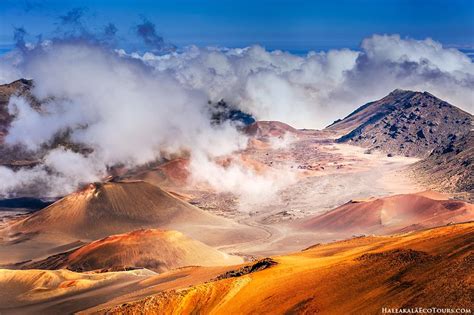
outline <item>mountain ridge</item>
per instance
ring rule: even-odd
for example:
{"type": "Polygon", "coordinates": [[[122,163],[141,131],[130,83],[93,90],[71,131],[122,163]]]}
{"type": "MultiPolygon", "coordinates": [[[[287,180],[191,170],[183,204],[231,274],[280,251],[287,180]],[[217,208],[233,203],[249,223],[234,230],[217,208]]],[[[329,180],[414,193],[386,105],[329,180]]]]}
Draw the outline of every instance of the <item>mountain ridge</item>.
{"type": "Polygon", "coordinates": [[[349,143],[367,148],[369,153],[373,150],[379,150],[387,153],[415,157],[424,157],[430,154],[435,147],[445,144],[456,138],[468,133],[472,126],[472,115],[436,97],[428,92],[419,92],[397,89],[381,99],[365,104],[358,108],[343,119],[328,126],[327,130],[338,132],[341,136],[335,140],[340,143],[349,143]]]}

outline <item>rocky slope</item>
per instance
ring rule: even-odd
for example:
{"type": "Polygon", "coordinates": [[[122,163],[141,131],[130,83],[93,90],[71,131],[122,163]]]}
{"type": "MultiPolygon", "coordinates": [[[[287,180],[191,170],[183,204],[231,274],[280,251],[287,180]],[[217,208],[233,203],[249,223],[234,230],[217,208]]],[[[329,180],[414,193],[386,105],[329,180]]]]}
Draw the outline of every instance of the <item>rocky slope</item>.
{"type": "Polygon", "coordinates": [[[225,121],[229,121],[236,122],[242,126],[246,126],[251,124],[255,122],[255,118],[251,115],[242,111],[235,107],[229,104],[222,99],[216,103],[208,102],[208,107],[212,124],[221,124],[225,122],[225,121]]]}
{"type": "Polygon", "coordinates": [[[39,107],[38,101],[31,95],[30,91],[33,86],[33,80],[20,79],[20,80],[15,81],[8,84],[0,85],[0,142],[1,142],[7,131],[9,123],[10,123],[12,118],[8,111],[8,103],[11,96],[15,95],[19,95],[27,97],[35,106],[35,104],[39,107]]]}
{"type": "Polygon", "coordinates": [[[10,98],[14,95],[22,96],[27,98],[35,109],[40,110],[40,104],[38,100],[32,96],[31,91],[33,87],[33,80],[20,79],[20,80],[15,81],[8,84],[0,85],[0,164],[15,169],[21,167],[27,167],[36,165],[38,163],[39,155],[33,154],[32,152],[28,152],[19,146],[13,146],[4,144],[4,139],[7,134],[9,126],[13,118],[8,109],[8,105],[10,98]]]}
{"type": "Polygon", "coordinates": [[[473,116],[427,92],[417,92],[401,90],[396,90],[385,97],[377,101],[365,104],[343,119],[332,124],[326,128],[342,135],[337,141],[361,146],[373,150],[381,150],[391,154],[419,157],[424,157],[430,154],[433,149],[441,145],[445,145],[454,139],[459,138],[468,133],[472,127],[473,116]]]}
{"type": "Polygon", "coordinates": [[[423,183],[432,188],[444,191],[457,192],[467,192],[470,200],[474,200],[474,131],[471,131],[463,136],[454,138],[448,144],[437,147],[433,151],[429,156],[413,165],[411,168],[414,172],[416,177],[423,183]]]}

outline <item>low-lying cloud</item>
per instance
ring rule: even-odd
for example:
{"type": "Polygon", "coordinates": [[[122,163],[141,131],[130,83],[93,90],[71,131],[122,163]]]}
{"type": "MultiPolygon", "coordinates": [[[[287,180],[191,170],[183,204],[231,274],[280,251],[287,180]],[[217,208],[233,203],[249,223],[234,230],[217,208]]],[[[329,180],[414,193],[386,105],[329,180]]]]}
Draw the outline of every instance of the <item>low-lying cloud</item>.
{"type": "MultiPolygon", "coordinates": [[[[69,193],[82,183],[97,180],[106,175],[108,168],[114,165],[136,166],[172,154],[186,153],[191,155],[190,169],[195,178],[206,181],[219,190],[232,192],[248,200],[271,196],[287,182],[279,174],[292,178],[281,169],[273,174],[257,174],[237,164],[224,168],[214,162],[216,158],[245,148],[248,139],[229,122],[218,126],[211,124],[207,106],[208,99],[214,102],[222,99],[261,120],[279,120],[300,128],[321,128],[344,116],[362,104],[380,98],[397,88],[428,91],[469,112],[474,110],[474,65],[467,56],[455,49],[448,49],[430,39],[422,40],[402,39],[398,36],[375,35],[362,41],[360,51],[345,49],[311,53],[300,57],[283,51],[268,51],[259,46],[231,49],[189,47],[179,52],[130,53],[83,39],[45,41],[0,57],[0,80],[4,83],[22,77],[35,79],[33,94],[44,103],[40,112],[32,109],[27,99],[12,96],[8,109],[15,117],[5,141],[9,145],[22,145],[30,151],[43,150],[58,134],[67,133],[72,141],[93,149],[84,154],[60,147],[45,154],[41,164],[29,169],[14,171],[0,166],[0,195],[22,192],[20,187],[43,187],[41,194],[57,195],[69,193]]],[[[151,25],[144,21],[139,30],[144,40],[161,49],[164,43],[151,25]]],[[[106,33],[113,37],[117,31],[113,24],[106,33]]],[[[80,21],[80,15],[73,15],[71,20],[80,21]]]]}
{"type": "MultiPolygon", "coordinates": [[[[44,169],[39,166],[32,170],[32,177],[42,176],[46,168],[69,179],[76,178],[76,182],[88,181],[99,178],[109,166],[120,164],[131,167],[151,161],[166,155],[182,152],[198,152],[215,157],[228,154],[245,146],[246,138],[229,122],[216,126],[211,125],[206,109],[207,99],[204,93],[184,87],[171,76],[157,72],[139,61],[119,56],[103,47],[86,43],[51,43],[44,47],[38,47],[30,51],[21,65],[23,75],[36,80],[32,91],[35,97],[43,101],[41,111],[34,110],[25,97],[11,97],[8,108],[14,118],[4,142],[8,145],[20,144],[30,151],[40,150],[45,144],[50,144],[58,134],[68,133],[72,142],[82,144],[94,150],[83,157],[87,160],[73,160],[81,154],[62,149],[44,157],[44,169]],[[83,172],[74,168],[79,165],[83,172]],[[67,164],[74,164],[68,169],[67,164]]],[[[19,176],[26,175],[22,171],[19,176]]],[[[65,192],[55,190],[54,193],[65,192]]]]}

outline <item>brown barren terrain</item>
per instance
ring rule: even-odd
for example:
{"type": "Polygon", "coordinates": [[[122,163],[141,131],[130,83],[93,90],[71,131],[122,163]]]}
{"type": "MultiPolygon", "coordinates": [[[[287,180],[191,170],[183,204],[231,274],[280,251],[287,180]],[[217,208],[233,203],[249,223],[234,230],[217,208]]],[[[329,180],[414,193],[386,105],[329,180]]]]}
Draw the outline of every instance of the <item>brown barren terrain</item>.
{"type": "Polygon", "coordinates": [[[259,230],[241,225],[228,219],[213,215],[183,201],[153,185],[141,181],[113,183],[92,184],[25,218],[21,218],[8,223],[0,231],[0,240],[3,244],[0,248],[0,263],[4,264],[43,258],[78,246],[77,241],[87,242],[118,233],[124,233],[143,228],[152,228],[171,229],[183,232],[192,238],[212,246],[217,245],[237,243],[257,238],[262,234],[259,230]]]}
{"type": "Polygon", "coordinates": [[[353,200],[341,206],[322,215],[307,219],[296,225],[304,228],[324,232],[341,233],[349,236],[349,233],[365,233],[388,234],[403,231],[407,231],[444,225],[450,223],[464,222],[474,218],[474,205],[462,201],[452,200],[440,200],[432,199],[421,193],[419,194],[412,194],[398,195],[382,198],[374,198],[366,200],[353,200]]]}
{"type": "Polygon", "coordinates": [[[162,272],[186,266],[221,266],[238,264],[243,262],[242,258],[225,254],[214,249],[198,241],[193,240],[176,231],[168,231],[152,229],[134,231],[129,233],[109,236],[103,239],[92,242],[73,251],[52,256],[44,260],[23,265],[21,269],[67,269],[79,272],[97,270],[105,271],[144,268],[158,272],[162,272]]]}
{"type": "Polygon", "coordinates": [[[62,270],[54,271],[27,270],[23,271],[0,270],[0,290],[8,293],[0,298],[4,306],[0,310],[5,314],[15,313],[20,314],[44,312],[51,314],[61,313],[65,308],[85,313],[114,314],[189,314],[197,312],[208,314],[255,314],[315,313],[330,314],[359,313],[366,314],[380,313],[382,307],[398,308],[403,307],[428,307],[473,308],[471,271],[473,267],[474,223],[470,222],[391,236],[363,237],[321,245],[316,245],[298,253],[274,257],[270,260],[229,267],[191,267],[174,270],[158,275],[145,271],[110,272],[99,274],[77,273],[62,270]]]}
{"type": "MultiPolygon", "coordinates": [[[[105,314],[379,314],[382,308],[425,307],[473,308],[474,207],[471,203],[473,183],[472,116],[428,93],[396,90],[383,98],[367,104],[323,130],[299,130],[279,121],[259,121],[236,127],[248,141],[247,147],[227,155],[212,158],[218,173],[227,175],[227,170],[236,170],[237,185],[213,184],[195,169],[206,170],[206,165],[196,165],[190,150],[166,154],[146,164],[131,167],[125,164],[109,165],[110,170],[100,182],[89,184],[45,207],[31,212],[16,212],[9,208],[0,217],[0,267],[0,302],[0,314],[60,314],[77,312],[105,314]]],[[[9,97],[16,94],[29,98],[35,110],[41,111],[41,104],[29,94],[33,81],[21,80],[0,87],[0,161],[3,166],[16,170],[38,166],[51,148],[65,147],[87,155],[94,150],[71,141],[68,134],[60,135],[35,153],[2,142],[12,118],[7,107],[9,97]]],[[[224,123],[236,116],[254,121],[251,115],[232,109],[222,100],[210,114],[214,125],[224,123]]],[[[33,184],[14,192],[20,195],[40,197],[41,185],[33,184]]]]}
{"type": "Polygon", "coordinates": [[[98,313],[105,314],[139,314],[144,312],[148,314],[190,314],[196,312],[210,314],[287,314],[291,313],[308,314],[320,313],[325,314],[376,314],[381,312],[382,307],[396,308],[423,307],[431,307],[470,308],[474,307],[472,297],[473,280],[471,276],[473,265],[474,223],[466,223],[411,233],[385,237],[364,237],[313,247],[300,253],[273,258],[277,264],[261,271],[202,284],[184,289],[170,290],[136,301],[105,309],[98,313]]]}

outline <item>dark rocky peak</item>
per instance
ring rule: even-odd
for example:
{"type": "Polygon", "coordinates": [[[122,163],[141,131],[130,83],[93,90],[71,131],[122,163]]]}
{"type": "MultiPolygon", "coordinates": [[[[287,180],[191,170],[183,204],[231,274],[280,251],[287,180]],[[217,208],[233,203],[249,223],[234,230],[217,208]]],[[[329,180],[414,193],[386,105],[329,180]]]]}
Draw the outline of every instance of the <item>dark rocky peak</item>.
{"type": "Polygon", "coordinates": [[[360,107],[343,119],[326,128],[337,132],[342,136],[336,141],[350,143],[369,148],[368,153],[372,150],[380,150],[390,154],[423,157],[428,155],[434,148],[447,143],[454,137],[460,137],[470,131],[472,124],[472,115],[446,102],[427,92],[417,92],[397,89],[392,92],[382,99],[368,103],[360,107]]]}
{"type": "Polygon", "coordinates": [[[208,102],[212,125],[213,124],[217,125],[229,120],[243,124],[245,126],[249,125],[255,122],[255,118],[251,115],[226,102],[222,99],[216,103],[208,102]]]}

